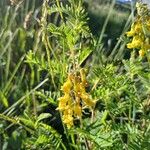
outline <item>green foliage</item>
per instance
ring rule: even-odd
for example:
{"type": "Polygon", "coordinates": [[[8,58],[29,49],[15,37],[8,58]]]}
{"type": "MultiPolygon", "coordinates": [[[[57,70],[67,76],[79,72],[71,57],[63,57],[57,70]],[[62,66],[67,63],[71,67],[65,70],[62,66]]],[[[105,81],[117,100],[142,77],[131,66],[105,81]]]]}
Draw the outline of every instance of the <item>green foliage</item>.
{"type": "MultiPolygon", "coordinates": [[[[136,52],[132,52],[128,59],[124,59],[127,53],[126,44],[127,40],[124,33],[128,30],[133,16],[119,10],[113,9],[115,6],[115,0],[109,6],[109,12],[108,7],[101,16],[105,18],[99,39],[93,36],[88,25],[90,15],[84,10],[83,0],[70,0],[61,2],[58,0],[46,0],[42,2],[33,0],[17,1],[12,5],[4,0],[0,1],[0,38],[1,36],[0,45],[0,149],[5,150],[18,150],[16,149],[39,150],[55,149],[62,150],[120,150],[124,149],[135,150],[148,150],[150,143],[150,70],[149,54],[143,59],[137,56],[136,52]],[[63,123],[61,115],[57,109],[58,103],[58,99],[62,94],[61,88],[69,73],[79,71],[80,68],[86,68],[88,73],[87,78],[89,85],[87,91],[97,103],[94,110],[84,108],[81,120],[74,120],[74,127],[68,130],[63,123]],[[118,37],[118,41],[114,43],[114,48],[110,47],[108,51],[107,50],[105,35],[106,31],[109,36],[116,35],[115,29],[118,32],[118,24],[123,21],[124,27],[120,37],[118,37]],[[107,29],[107,25],[112,24],[114,15],[119,14],[123,19],[116,23],[111,30],[107,29]]],[[[91,28],[95,24],[90,24],[91,28]]]]}
{"type": "Polygon", "coordinates": [[[54,149],[62,149],[63,145],[64,146],[62,142],[61,135],[55,130],[50,126],[46,124],[42,123],[39,123],[37,128],[36,126],[36,128],[35,132],[33,132],[31,137],[30,138],[26,138],[25,142],[24,140],[25,148],[31,150],[37,149],[35,150],[39,149],[38,150],[42,149],[46,150],[47,149],[53,150],[54,149]]]}

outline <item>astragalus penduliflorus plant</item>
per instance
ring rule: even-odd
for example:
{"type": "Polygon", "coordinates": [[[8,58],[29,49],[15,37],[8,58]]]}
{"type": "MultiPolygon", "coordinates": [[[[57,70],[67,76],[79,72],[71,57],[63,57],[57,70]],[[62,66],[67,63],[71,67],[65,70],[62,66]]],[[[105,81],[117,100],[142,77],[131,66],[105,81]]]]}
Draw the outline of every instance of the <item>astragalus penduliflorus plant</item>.
{"type": "MultiPolygon", "coordinates": [[[[7,69],[1,68],[1,73],[6,72],[5,76],[0,78],[2,85],[0,91],[0,101],[2,105],[0,107],[0,149],[5,150],[10,149],[14,150],[18,149],[37,150],[117,150],[148,150],[150,146],[150,78],[149,39],[149,11],[147,7],[141,3],[137,5],[137,12],[130,31],[124,34],[125,41],[119,46],[124,47],[126,41],[127,47],[123,50],[132,49],[130,58],[117,60],[112,58],[107,61],[106,53],[101,51],[102,40],[96,40],[94,38],[88,26],[88,17],[82,0],[70,0],[66,1],[52,0],[45,0],[38,9],[34,9],[33,5],[31,10],[29,6],[29,1],[15,1],[21,3],[14,3],[11,9],[15,8],[15,12],[18,13],[20,6],[23,13],[24,3],[27,12],[19,28],[19,35],[14,40],[19,41],[16,47],[12,37],[10,40],[9,46],[5,46],[8,33],[7,26],[0,34],[2,38],[1,45],[3,51],[9,49],[9,53],[0,59],[3,63],[0,62],[3,67],[6,63],[7,69]],[[18,62],[10,63],[11,53],[15,47],[17,51],[16,57],[19,58],[21,53],[23,55],[18,62]],[[16,65],[15,71],[8,71],[12,64],[11,70],[16,65]],[[12,92],[17,86],[17,92],[12,92]]],[[[12,29],[17,28],[16,25],[11,23],[10,26],[12,29]]],[[[111,10],[115,4],[113,0],[111,10]]],[[[16,22],[20,19],[15,16],[16,22]]],[[[5,21],[10,20],[6,17],[5,21]]],[[[100,39],[104,36],[100,35],[100,39]]]]}
{"type": "Polygon", "coordinates": [[[137,8],[137,15],[136,19],[133,24],[132,23],[131,29],[130,31],[126,33],[128,37],[132,37],[132,41],[126,45],[130,49],[137,49],[139,51],[139,55],[142,56],[143,56],[147,53],[149,53],[150,45],[149,41],[150,39],[150,13],[148,9],[147,5],[143,5],[142,3],[138,3],[136,4],[137,8]]]}
{"type": "Polygon", "coordinates": [[[57,109],[63,113],[62,119],[65,124],[66,124],[68,128],[70,128],[74,125],[73,122],[74,118],[79,119],[82,121],[82,110],[84,110],[84,108],[89,108],[93,109],[95,105],[95,101],[91,99],[91,95],[90,94],[86,92],[86,88],[88,85],[86,78],[86,75],[84,69],[80,69],[80,73],[76,72],[74,73],[70,73],[68,76],[68,77],[67,81],[63,84],[62,88],[61,88],[64,93],[64,96],[59,98],[59,105],[57,109]]]}

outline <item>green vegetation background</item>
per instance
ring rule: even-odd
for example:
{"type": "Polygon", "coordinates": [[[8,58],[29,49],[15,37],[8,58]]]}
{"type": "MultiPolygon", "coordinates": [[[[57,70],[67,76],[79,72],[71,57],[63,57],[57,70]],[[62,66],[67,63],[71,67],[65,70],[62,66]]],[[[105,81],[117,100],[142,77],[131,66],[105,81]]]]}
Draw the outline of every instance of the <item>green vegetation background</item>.
{"type": "MultiPolygon", "coordinates": [[[[102,149],[106,150],[117,149],[139,149],[148,150],[150,144],[149,105],[149,94],[150,90],[149,73],[149,65],[146,60],[136,59],[136,53],[133,53],[130,58],[130,53],[125,46],[128,39],[126,39],[124,33],[128,30],[133,19],[133,13],[134,5],[115,4],[114,1],[104,2],[98,0],[92,1],[87,1],[84,4],[89,20],[84,19],[86,15],[85,11],[81,16],[76,16],[84,22],[88,21],[89,31],[87,26],[80,31],[84,36],[76,47],[83,44],[83,52],[77,50],[77,58],[79,65],[88,69],[88,77],[90,84],[95,85],[95,90],[90,93],[98,100],[95,112],[95,121],[89,124],[91,115],[87,109],[83,123],[84,128],[79,128],[68,131],[61,122],[61,117],[56,109],[58,103],[57,99],[61,94],[60,89],[67,76],[67,69],[73,67],[68,65],[73,61],[70,57],[68,50],[75,39],[69,35],[68,30],[63,30],[56,27],[61,24],[61,14],[58,6],[48,11],[60,12],[44,18],[44,12],[47,5],[43,6],[43,2],[39,0],[25,0],[21,2],[13,0],[1,0],[0,3],[0,105],[0,149],[5,150],[34,149],[38,150],[42,149],[66,149],[70,150],[77,149],[102,149]],[[48,21],[48,31],[52,33],[53,39],[49,34],[45,28],[45,21],[48,21]],[[56,37],[62,34],[63,38],[56,37]],[[43,16],[43,22],[39,19],[43,16]],[[49,41],[52,43],[50,46],[49,41]]],[[[64,11],[71,11],[64,7],[64,11]]],[[[54,5],[52,0],[50,6],[54,5]]],[[[78,24],[82,26],[82,21],[78,24]]]]}

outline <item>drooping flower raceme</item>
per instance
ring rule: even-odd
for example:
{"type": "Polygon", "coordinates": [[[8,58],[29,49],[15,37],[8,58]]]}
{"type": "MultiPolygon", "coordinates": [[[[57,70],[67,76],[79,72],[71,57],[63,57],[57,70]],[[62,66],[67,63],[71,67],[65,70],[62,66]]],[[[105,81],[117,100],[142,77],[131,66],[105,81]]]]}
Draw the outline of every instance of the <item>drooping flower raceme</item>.
{"type": "Polygon", "coordinates": [[[150,18],[149,11],[147,6],[141,3],[137,3],[136,8],[137,6],[137,17],[133,24],[131,26],[131,30],[126,33],[127,37],[130,37],[131,38],[131,42],[127,44],[127,48],[132,49],[137,49],[139,53],[139,54],[142,58],[150,49],[150,18]]]}
{"type": "Polygon", "coordinates": [[[74,119],[81,119],[82,117],[82,111],[84,108],[85,107],[94,108],[95,104],[95,102],[96,101],[92,100],[91,96],[87,91],[86,93],[86,88],[88,85],[86,78],[85,70],[83,69],[82,69],[78,72],[69,74],[67,79],[66,81],[61,88],[64,94],[64,96],[63,96],[58,99],[59,101],[58,108],[57,108],[62,114],[62,119],[63,123],[67,125],[68,128],[72,127],[74,125],[73,123],[74,119]]]}

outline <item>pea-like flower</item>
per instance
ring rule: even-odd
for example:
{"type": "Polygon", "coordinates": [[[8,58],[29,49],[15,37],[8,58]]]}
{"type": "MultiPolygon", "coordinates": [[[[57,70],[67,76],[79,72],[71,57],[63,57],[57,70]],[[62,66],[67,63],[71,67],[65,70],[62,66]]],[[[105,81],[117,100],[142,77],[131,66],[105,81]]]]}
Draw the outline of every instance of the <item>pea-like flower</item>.
{"type": "Polygon", "coordinates": [[[149,49],[150,51],[150,18],[149,11],[147,6],[142,4],[143,3],[137,3],[136,8],[137,6],[137,15],[136,19],[132,25],[131,26],[131,30],[127,32],[126,33],[127,37],[130,37],[131,42],[127,43],[127,48],[132,49],[138,50],[140,56],[142,57],[146,54],[149,49]]]}
{"type": "Polygon", "coordinates": [[[87,91],[86,93],[86,88],[88,84],[86,78],[86,74],[84,69],[79,70],[81,71],[77,71],[74,73],[69,74],[67,80],[63,85],[61,88],[64,94],[64,96],[63,96],[58,99],[59,102],[57,110],[59,110],[62,114],[62,120],[64,124],[66,124],[67,127],[70,128],[74,125],[73,123],[74,119],[81,119],[82,117],[82,110],[86,107],[84,106],[91,108],[91,109],[94,108],[95,104],[95,102],[91,97],[91,96],[87,91]]]}
{"type": "Polygon", "coordinates": [[[141,37],[136,35],[135,37],[134,35],[132,42],[127,44],[127,48],[131,49],[132,48],[140,48],[143,44],[142,38],[141,37]]]}
{"type": "Polygon", "coordinates": [[[65,92],[65,93],[69,93],[71,89],[72,85],[72,83],[69,78],[67,80],[61,88],[61,90],[65,92]]]}

